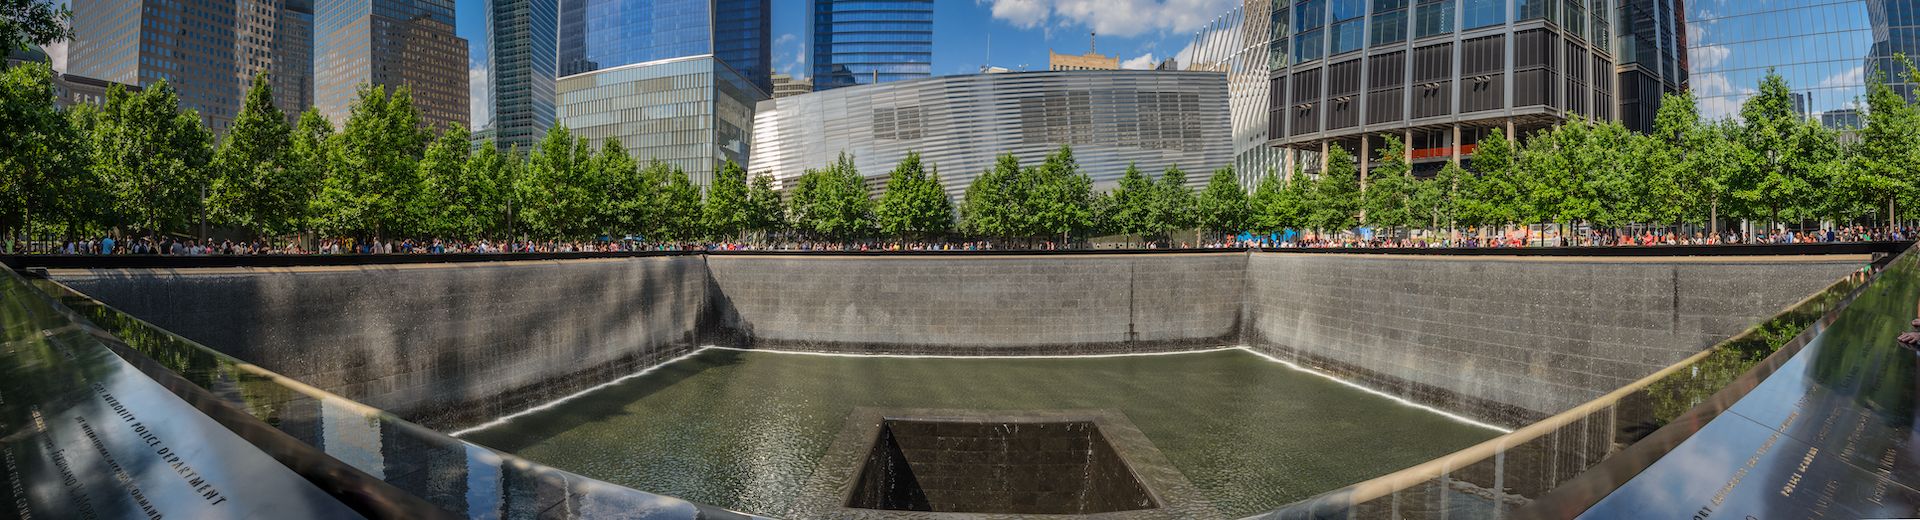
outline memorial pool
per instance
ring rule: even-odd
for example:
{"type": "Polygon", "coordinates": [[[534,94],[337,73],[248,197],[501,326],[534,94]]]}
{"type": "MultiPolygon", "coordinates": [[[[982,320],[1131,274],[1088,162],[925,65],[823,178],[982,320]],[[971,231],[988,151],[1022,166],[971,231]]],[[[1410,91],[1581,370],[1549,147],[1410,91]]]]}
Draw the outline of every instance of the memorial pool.
{"type": "Polygon", "coordinates": [[[608,482],[746,512],[783,517],[804,511],[825,492],[823,474],[844,471],[831,452],[852,436],[849,418],[863,413],[894,414],[928,409],[1004,416],[1079,411],[1115,417],[1135,428],[1187,483],[1173,499],[1225,516],[1249,515],[1417,464],[1494,437],[1501,432],[1356,388],[1238,349],[1159,355],[1063,358],[928,358],[818,355],[709,348],[646,373],[463,434],[464,439],[608,482]]]}

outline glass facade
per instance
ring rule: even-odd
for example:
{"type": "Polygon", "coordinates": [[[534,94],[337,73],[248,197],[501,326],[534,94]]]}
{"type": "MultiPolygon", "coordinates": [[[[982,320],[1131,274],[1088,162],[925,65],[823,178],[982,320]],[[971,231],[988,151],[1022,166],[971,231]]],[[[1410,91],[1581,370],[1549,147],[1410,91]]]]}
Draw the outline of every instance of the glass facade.
{"type": "MultiPolygon", "coordinates": [[[[1685,51],[1675,5],[1681,0],[1620,0],[1618,5],[1614,47],[1620,62],[1618,73],[1620,118],[1628,128],[1641,131],[1650,131],[1663,94],[1680,91],[1687,82],[1686,72],[1681,64],[1685,51]]],[[[1606,25],[1603,17],[1595,22],[1602,27],[1606,25]]]]}
{"type": "Polygon", "coordinates": [[[604,69],[560,78],[557,85],[556,112],[558,121],[598,149],[607,139],[615,139],[642,165],[655,160],[681,167],[697,185],[708,186],[720,163],[729,160],[745,165],[752,145],[755,104],[768,96],[722,60],[703,55],[604,69]]]}
{"type": "Polygon", "coordinates": [[[409,86],[423,124],[437,128],[449,124],[468,125],[470,116],[467,59],[468,43],[454,34],[454,0],[317,0],[314,5],[315,25],[314,63],[316,108],[337,127],[343,125],[362,85],[380,85],[390,90],[402,85],[409,86]]]}
{"type": "Polygon", "coordinates": [[[931,76],[932,43],[934,0],[808,0],[808,12],[812,18],[807,34],[815,90],[824,90],[855,85],[927,78],[931,76]]]}
{"type": "Polygon", "coordinates": [[[1187,180],[1195,187],[1205,184],[1206,171],[1231,163],[1233,146],[1228,117],[1228,84],[1219,72],[1110,70],[1106,71],[1055,71],[965,75],[828,90],[760,102],[755,118],[756,145],[748,172],[770,171],[783,187],[796,180],[806,169],[827,166],[843,152],[850,154],[871,187],[882,184],[888,172],[911,150],[936,169],[949,196],[956,197],[1001,154],[1012,153],[1031,166],[1063,145],[1071,145],[1080,169],[1091,177],[1097,190],[1112,189],[1130,163],[1153,174],[1175,164],[1190,172],[1187,180]]]}
{"type": "MultiPolygon", "coordinates": [[[[1687,50],[1683,66],[1704,118],[1732,118],[1770,67],[1783,76],[1795,94],[1795,107],[1805,115],[1839,127],[1857,123],[1868,74],[1893,72],[1897,82],[1905,72],[1892,59],[1893,54],[1920,55],[1920,0],[1771,0],[1708,5],[1686,2],[1684,45],[1687,50]]],[[[1895,86],[1912,97],[1911,83],[1895,86]]]]}
{"type": "Polygon", "coordinates": [[[1390,134],[1407,143],[1417,172],[1437,171],[1439,163],[1471,155],[1473,144],[1496,127],[1517,135],[1573,117],[1616,118],[1615,61],[1610,37],[1590,37],[1609,34],[1616,3],[1637,0],[1271,0],[1272,28],[1269,42],[1268,145],[1299,150],[1301,158],[1312,159],[1329,146],[1339,146],[1361,156],[1364,165],[1390,134]]]}
{"type": "Polygon", "coordinates": [[[699,55],[715,55],[726,62],[764,92],[771,92],[771,29],[770,0],[562,0],[560,7],[559,58],[560,76],[566,76],[615,67],[699,55]]]}
{"type": "Polygon", "coordinates": [[[297,25],[300,20],[283,21],[287,8],[300,9],[304,0],[72,0],[74,38],[69,49],[68,71],[76,75],[117,83],[143,86],[164,80],[174,87],[183,107],[197,111],[214,135],[223,135],[239,111],[245,92],[256,72],[269,71],[276,74],[275,85],[285,91],[275,98],[283,110],[297,111],[299,100],[287,80],[297,80],[297,64],[283,76],[277,69],[298,59],[303,41],[295,34],[277,35],[283,23],[297,25]]]}
{"type": "Polygon", "coordinates": [[[555,83],[558,73],[556,52],[558,0],[487,0],[486,5],[489,84],[492,88],[492,104],[487,121],[474,123],[491,127],[496,146],[503,150],[515,147],[527,151],[555,122],[555,83]]]}

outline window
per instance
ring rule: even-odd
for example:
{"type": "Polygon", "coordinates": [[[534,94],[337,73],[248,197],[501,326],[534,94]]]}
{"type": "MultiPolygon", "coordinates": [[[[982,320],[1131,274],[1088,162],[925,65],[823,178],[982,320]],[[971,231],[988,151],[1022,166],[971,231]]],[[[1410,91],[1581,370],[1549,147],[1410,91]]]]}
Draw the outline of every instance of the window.
{"type": "Polygon", "coordinates": [[[1294,33],[1303,33],[1309,30],[1322,27],[1325,22],[1325,0],[1307,0],[1297,4],[1295,9],[1294,28],[1294,33]]]}
{"type": "Polygon", "coordinates": [[[1336,22],[1358,18],[1364,15],[1366,11],[1366,4],[1365,0],[1332,0],[1332,19],[1336,22]]]}
{"type": "Polygon", "coordinates": [[[1375,0],[1373,4],[1373,13],[1379,14],[1394,10],[1402,9],[1406,7],[1408,0],[1375,0]]]}
{"type": "Polygon", "coordinates": [[[1516,0],[1517,20],[1552,19],[1554,13],[1553,6],[1557,0],[1516,0]]]}
{"type": "Polygon", "coordinates": [[[1462,14],[1463,29],[1471,29],[1502,24],[1506,22],[1506,0],[1464,0],[1465,4],[1462,14]]]}
{"type": "Polygon", "coordinates": [[[1421,0],[1420,4],[1416,6],[1415,33],[1415,38],[1424,38],[1430,36],[1452,32],[1454,27],[1453,17],[1455,0],[1421,0]]]}
{"type": "Polygon", "coordinates": [[[1370,45],[1377,46],[1405,41],[1407,34],[1407,27],[1406,10],[1402,8],[1383,13],[1376,13],[1372,19],[1372,35],[1370,45]]]}
{"type": "Polygon", "coordinates": [[[1324,53],[1325,45],[1321,30],[1315,29],[1302,33],[1295,37],[1294,59],[1296,63],[1320,59],[1324,53]]]}
{"type": "Polygon", "coordinates": [[[1330,55],[1337,55],[1358,50],[1362,47],[1365,40],[1364,19],[1356,19],[1337,23],[1332,27],[1332,50],[1330,55]]]}

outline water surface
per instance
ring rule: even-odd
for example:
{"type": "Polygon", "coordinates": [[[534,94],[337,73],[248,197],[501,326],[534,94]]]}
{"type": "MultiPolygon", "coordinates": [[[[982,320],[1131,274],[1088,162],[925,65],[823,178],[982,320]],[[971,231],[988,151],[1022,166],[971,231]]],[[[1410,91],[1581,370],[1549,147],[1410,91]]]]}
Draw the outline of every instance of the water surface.
{"type": "Polygon", "coordinates": [[[1186,478],[1212,508],[1237,516],[1254,513],[1420,463],[1491,438],[1499,433],[1375,395],[1235,349],[1171,355],[1082,358],[973,359],[829,356],[709,349],[640,376],[493,427],[469,433],[465,439],[580,474],[631,487],[751,513],[778,515],[792,507],[809,477],[856,407],[951,409],[994,411],[1101,409],[1123,413],[1186,478]]]}

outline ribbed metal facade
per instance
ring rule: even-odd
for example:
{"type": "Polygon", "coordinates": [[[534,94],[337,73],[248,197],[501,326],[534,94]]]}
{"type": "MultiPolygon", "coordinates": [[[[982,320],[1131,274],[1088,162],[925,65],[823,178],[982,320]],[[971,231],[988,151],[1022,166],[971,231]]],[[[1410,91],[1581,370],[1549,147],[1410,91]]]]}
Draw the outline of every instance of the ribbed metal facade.
{"type": "Polygon", "coordinates": [[[1291,167],[1292,150],[1269,146],[1270,49],[1273,0],[1245,0],[1242,5],[1217,18],[1197,32],[1187,54],[1175,57],[1182,69],[1227,73],[1230,117],[1233,137],[1234,165],[1243,185],[1250,188],[1270,173],[1286,173],[1291,167]]]}
{"type": "Polygon", "coordinates": [[[609,68],[563,77],[557,81],[557,121],[598,150],[609,138],[616,139],[641,165],[656,160],[682,168],[697,185],[708,186],[719,165],[728,160],[744,164],[752,147],[755,103],[768,97],[744,76],[713,55],[699,55],[609,68]]]}
{"type": "Polygon", "coordinates": [[[843,88],[763,101],[756,110],[751,173],[770,172],[784,187],[809,169],[827,166],[843,151],[852,155],[860,172],[875,186],[911,150],[936,167],[949,195],[959,197],[971,181],[993,165],[998,155],[1012,152],[1026,165],[1034,165],[1064,144],[1072,146],[1079,168],[1094,180],[1096,191],[1112,188],[1131,162],[1155,177],[1171,164],[1181,166],[1193,186],[1203,186],[1212,170],[1233,162],[1226,82],[1219,72],[1118,70],[1007,73],[953,76],[843,88]]]}

